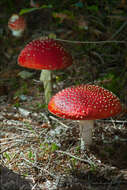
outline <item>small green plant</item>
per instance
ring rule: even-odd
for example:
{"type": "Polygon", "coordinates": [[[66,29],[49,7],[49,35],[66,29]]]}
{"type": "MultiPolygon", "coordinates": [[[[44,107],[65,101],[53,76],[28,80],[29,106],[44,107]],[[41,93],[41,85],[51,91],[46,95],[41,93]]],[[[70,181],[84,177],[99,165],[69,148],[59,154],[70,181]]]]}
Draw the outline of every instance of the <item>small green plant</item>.
{"type": "Polygon", "coordinates": [[[43,151],[44,153],[48,151],[49,151],[49,144],[47,143],[42,143],[40,146],[40,147],[43,151]]]}
{"type": "Polygon", "coordinates": [[[9,162],[11,159],[10,155],[6,152],[5,151],[4,156],[9,162]]]}
{"type": "Polygon", "coordinates": [[[95,13],[99,11],[99,9],[97,5],[90,5],[92,6],[87,6],[87,10],[89,10],[91,12],[95,12],[95,13]]]}
{"type": "Polygon", "coordinates": [[[57,150],[59,149],[57,148],[59,148],[57,144],[53,143],[51,145],[51,151],[53,152],[57,150]]]}
{"type": "Polygon", "coordinates": [[[18,102],[17,102],[13,104],[14,107],[19,108],[20,107],[20,103],[18,102]]]}
{"type": "Polygon", "coordinates": [[[23,175],[24,177],[28,177],[29,174],[28,173],[24,173],[23,175]]]}
{"type": "Polygon", "coordinates": [[[91,164],[90,167],[90,171],[92,172],[96,172],[98,167],[97,165],[93,164],[91,164]]]}
{"type": "Polygon", "coordinates": [[[28,154],[28,157],[31,162],[34,162],[35,158],[35,157],[34,153],[30,150],[28,154]]]}
{"type": "Polygon", "coordinates": [[[47,105],[46,104],[42,104],[38,102],[36,104],[36,108],[39,109],[43,109],[47,108],[47,105]]]}
{"type": "Polygon", "coordinates": [[[77,146],[76,148],[76,152],[79,153],[80,151],[80,146],[77,146]]]}
{"type": "Polygon", "coordinates": [[[73,169],[76,169],[77,164],[77,160],[75,158],[71,158],[70,163],[71,161],[71,165],[73,169]]]}
{"type": "Polygon", "coordinates": [[[40,146],[41,150],[42,148],[44,153],[47,152],[53,152],[57,150],[59,149],[57,148],[59,148],[57,144],[53,142],[53,143],[50,144],[46,143],[42,143],[40,146]]]}

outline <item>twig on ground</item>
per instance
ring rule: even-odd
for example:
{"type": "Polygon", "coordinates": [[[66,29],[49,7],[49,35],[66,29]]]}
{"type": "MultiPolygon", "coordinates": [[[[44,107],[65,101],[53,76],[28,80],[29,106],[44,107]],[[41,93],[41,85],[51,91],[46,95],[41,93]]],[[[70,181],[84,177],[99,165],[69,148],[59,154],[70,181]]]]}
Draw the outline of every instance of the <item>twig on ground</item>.
{"type": "Polygon", "coordinates": [[[0,139],[0,141],[11,140],[16,139],[21,137],[18,135],[10,138],[4,138],[4,137],[0,139]]]}
{"type": "Polygon", "coordinates": [[[26,144],[28,143],[28,141],[26,142],[25,140],[30,137],[28,136],[23,137],[25,138],[21,138],[23,139],[17,142],[19,143],[16,143],[12,145],[11,145],[2,151],[1,150],[0,154],[2,154],[7,151],[8,151],[13,148],[18,147],[19,147],[19,145],[27,143],[26,144]]]}
{"type": "Polygon", "coordinates": [[[36,186],[37,188],[37,183],[35,184],[34,185],[31,190],[35,190],[36,186]]]}
{"type": "Polygon", "coordinates": [[[63,126],[63,127],[68,128],[69,128],[69,127],[54,117],[53,116],[49,116],[50,118],[63,126]]]}
{"type": "Polygon", "coordinates": [[[45,118],[46,121],[49,125],[50,123],[50,122],[47,116],[45,116],[47,115],[41,112],[40,115],[45,118]]]}
{"type": "Polygon", "coordinates": [[[18,127],[15,129],[18,129],[22,131],[25,131],[31,133],[31,130],[26,129],[18,127]]]}
{"type": "Polygon", "coordinates": [[[97,56],[97,59],[98,57],[102,65],[103,64],[104,66],[105,63],[101,55],[98,55],[100,54],[94,51],[91,52],[91,53],[96,56],[97,56]]]}
{"type": "Polygon", "coordinates": [[[75,41],[67,40],[59,39],[57,38],[56,40],[65,42],[70,43],[74,43],[87,44],[99,44],[112,43],[126,43],[126,41],[119,41],[113,40],[115,41],[110,40],[104,41],[75,41]]]}
{"type": "Polygon", "coordinates": [[[107,120],[97,120],[102,122],[106,122],[113,123],[111,122],[118,123],[127,123],[127,121],[121,120],[109,120],[105,119],[107,120]]]}
{"type": "Polygon", "coordinates": [[[110,39],[112,39],[116,37],[124,28],[127,24],[127,21],[125,21],[116,32],[112,35],[110,39]]]}
{"type": "Polygon", "coordinates": [[[124,21],[127,20],[127,16],[117,15],[107,15],[107,18],[116,19],[120,21],[124,21]]]}
{"type": "Polygon", "coordinates": [[[116,126],[114,120],[111,118],[113,126],[116,128],[116,126]]]}
{"type": "Polygon", "coordinates": [[[17,146],[22,142],[18,143],[15,143],[15,144],[8,147],[2,151],[1,150],[0,155],[7,151],[9,151],[11,149],[15,147],[19,147],[17,146]]]}
{"type": "Polygon", "coordinates": [[[94,162],[93,162],[89,159],[90,160],[83,159],[73,155],[71,153],[63,151],[58,150],[55,152],[65,154],[80,161],[88,163],[90,165],[95,165],[94,162]]]}
{"type": "Polygon", "coordinates": [[[11,141],[0,143],[0,147],[2,145],[12,144],[11,143],[17,142],[21,142],[23,141],[18,139],[14,141],[11,141]]]}

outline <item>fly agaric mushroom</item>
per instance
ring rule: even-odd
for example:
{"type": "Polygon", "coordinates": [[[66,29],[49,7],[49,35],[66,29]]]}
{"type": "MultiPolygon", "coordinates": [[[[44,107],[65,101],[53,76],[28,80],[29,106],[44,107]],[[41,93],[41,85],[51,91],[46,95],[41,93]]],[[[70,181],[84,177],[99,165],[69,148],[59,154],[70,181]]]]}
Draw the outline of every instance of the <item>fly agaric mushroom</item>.
{"type": "Polygon", "coordinates": [[[25,47],[21,52],[18,58],[18,64],[21,66],[28,68],[41,70],[40,81],[42,81],[44,86],[45,96],[45,101],[47,105],[52,95],[52,86],[51,82],[52,78],[51,72],[52,70],[56,70],[63,69],[69,66],[73,63],[72,61],[72,57],[58,41],[51,39],[43,39],[42,38],[34,40],[27,45],[25,47]]]}
{"type": "Polygon", "coordinates": [[[59,92],[54,96],[51,99],[48,105],[48,108],[50,112],[58,116],[66,119],[79,120],[80,125],[81,145],[81,149],[84,150],[85,145],[89,146],[92,142],[92,131],[94,124],[94,120],[106,118],[114,116],[118,114],[122,111],[122,107],[119,98],[114,95],[113,93],[102,87],[101,87],[94,85],[87,84],[85,85],[73,86],[65,89],[59,92]]]}
{"type": "Polygon", "coordinates": [[[21,37],[23,32],[24,32],[24,31],[26,27],[26,22],[23,16],[17,15],[18,14],[13,14],[10,18],[8,22],[8,28],[12,31],[12,35],[17,37],[21,37]]]}

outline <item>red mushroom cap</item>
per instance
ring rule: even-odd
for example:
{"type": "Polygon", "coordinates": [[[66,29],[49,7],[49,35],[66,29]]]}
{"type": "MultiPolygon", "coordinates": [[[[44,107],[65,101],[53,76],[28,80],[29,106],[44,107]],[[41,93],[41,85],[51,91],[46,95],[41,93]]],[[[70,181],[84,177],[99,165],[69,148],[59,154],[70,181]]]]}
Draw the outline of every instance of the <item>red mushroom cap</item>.
{"type": "Polygon", "coordinates": [[[14,30],[15,31],[19,30],[24,31],[25,27],[26,27],[26,23],[24,17],[22,16],[16,15],[18,14],[13,14],[10,18],[8,22],[8,26],[10,30],[14,30]]]}
{"type": "Polygon", "coordinates": [[[88,85],[85,85],[73,86],[65,89],[59,92],[54,96],[51,99],[48,105],[48,108],[50,112],[60,117],[68,119],[79,120],[92,120],[105,118],[117,115],[118,114],[122,111],[122,107],[119,98],[115,96],[112,92],[108,91],[108,90],[98,86],[86,84],[88,85]]]}
{"type": "Polygon", "coordinates": [[[19,65],[27,68],[37,69],[44,70],[42,69],[52,70],[56,70],[65,68],[72,64],[72,57],[64,48],[58,41],[51,39],[38,39],[31,42],[27,45],[25,47],[21,52],[18,58],[18,63],[19,65]]]}

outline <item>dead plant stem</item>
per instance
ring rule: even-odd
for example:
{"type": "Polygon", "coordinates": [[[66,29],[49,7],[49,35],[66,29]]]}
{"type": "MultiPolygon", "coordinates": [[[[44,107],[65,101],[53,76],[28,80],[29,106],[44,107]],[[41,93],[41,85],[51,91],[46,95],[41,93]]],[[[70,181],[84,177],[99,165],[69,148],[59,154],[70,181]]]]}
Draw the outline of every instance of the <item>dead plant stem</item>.
{"type": "Polygon", "coordinates": [[[90,165],[95,165],[94,162],[93,162],[89,159],[90,160],[83,159],[73,155],[71,153],[64,151],[57,150],[56,152],[59,153],[65,154],[77,160],[88,163],[90,165]]]}
{"type": "Polygon", "coordinates": [[[76,44],[74,43],[85,44],[100,44],[113,43],[127,43],[124,41],[119,41],[113,40],[99,41],[80,41],[66,40],[57,38],[56,40],[61,41],[68,43],[72,43],[76,44]]]}

